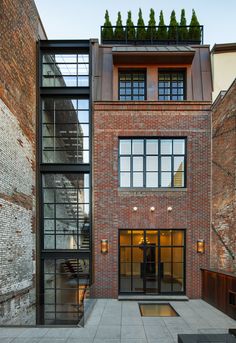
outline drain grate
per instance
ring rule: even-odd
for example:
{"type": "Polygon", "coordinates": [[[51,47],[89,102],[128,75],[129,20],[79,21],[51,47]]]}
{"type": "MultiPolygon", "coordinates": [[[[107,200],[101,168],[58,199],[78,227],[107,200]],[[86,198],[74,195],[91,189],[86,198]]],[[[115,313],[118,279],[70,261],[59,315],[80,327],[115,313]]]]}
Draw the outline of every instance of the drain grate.
{"type": "Polygon", "coordinates": [[[139,305],[141,316],[146,317],[178,317],[179,315],[169,303],[158,303],[146,304],[140,303],[139,305]]]}

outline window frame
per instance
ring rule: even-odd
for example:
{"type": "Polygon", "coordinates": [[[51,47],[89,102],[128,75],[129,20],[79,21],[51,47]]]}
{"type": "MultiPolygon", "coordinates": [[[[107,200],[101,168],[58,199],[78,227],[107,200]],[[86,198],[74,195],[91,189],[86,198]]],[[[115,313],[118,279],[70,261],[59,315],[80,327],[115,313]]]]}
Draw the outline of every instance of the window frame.
{"type": "Polygon", "coordinates": [[[175,137],[167,137],[118,137],[118,179],[119,185],[117,186],[121,189],[142,189],[149,190],[156,189],[154,190],[161,189],[183,189],[187,188],[187,136],[175,137]],[[147,177],[146,172],[147,174],[146,162],[148,156],[158,156],[158,171],[157,169],[158,177],[158,186],[147,186],[147,177]],[[133,157],[140,157],[143,156],[143,186],[133,186],[133,157]],[[163,171],[162,172],[161,159],[163,157],[171,157],[171,186],[161,186],[161,178],[163,171]],[[183,186],[174,186],[174,177],[175,173],[174,162],[174,157],[184,157],[184,169],[181,173],[183,174],[183,186]],[[126,173],[130,173],[130,186],[121,186],[121,157],[130,157],[130,171],[126,173]],[[146,142],[149,140],[158,140],[158,154],[146,154],[146,142]],[[184,149],[184,154],[173,154],[173,144],[174,140],[184,140],[185,144],[184,149]],[[143,140],[144,144],[143,149],[143,154],[133,154],[132,149],[132,140],[143,140]],[[161,140],[172,140],[172,154],[161,154],[161,140]],[[131,140],[131,153],[125,155],[120,153],[120,142],[123,140],[131,140]]]}
{"type": "Polygon", "coordinates": [[[147,99],[147,70],[144,68],[137,68],[133,69],[131,68],[127,69],[119,68],[118,71],[118,100],[121,101],[146,101],[147,99]],[[128,100],[122,100],[119,98],[123,95],[120,94],[121,87],[120,86],[120,75],[122,75],[123,74],[131,74],[132,79],[131,82],[131,95],[130,95],[132,99],[128,100]],[[136,74],[134,73],[139,73],[144,75],[144,99],[133,99],[134,94],[133,93],[133,74],[136,74]]]}
{"type": "MultiPolygon", "coordinates": [[[[158,101],[186,101],[187,99],[187,81],[186,72],[187,72],[186,68],[158,68],[157,90],[158,101]],[[171,98],[176,95],[172,93],[172,85],[173,81],[171,76],[170,87],[167,88],[169,88],[171,92],[170,93],[170,99],[168,100],[164,99],[160,99],[159,88],[159,75],[162,74],[168,74],[172,75],[175,73],[182,73],[183,77],[183,87],[179,87],[182,88],[183,88],[183,100],[176,100],[171,98]]],[[[161,87],[162,89],[166,89],[165,87],[161,87]]],[[[162,95],[165,96],[165,94],[162,95]]],[[[178,90],[178,87],[177,88],[178,90]]],[[[178,97],[178,94],[177,95],[178,97]]]]}

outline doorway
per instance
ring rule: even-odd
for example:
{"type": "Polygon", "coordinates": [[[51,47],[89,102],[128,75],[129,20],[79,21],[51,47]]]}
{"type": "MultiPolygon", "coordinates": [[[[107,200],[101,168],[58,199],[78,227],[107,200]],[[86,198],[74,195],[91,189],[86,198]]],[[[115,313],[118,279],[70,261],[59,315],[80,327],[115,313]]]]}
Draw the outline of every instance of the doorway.
{"type": "Polygon", "coordinates": [[[119,290],[120,294],[125,293],[164,294],[185,294],[185,230],[156,230],[152,229],[136,230],[137,229],[123,230],[119,230],[119,290]]]}

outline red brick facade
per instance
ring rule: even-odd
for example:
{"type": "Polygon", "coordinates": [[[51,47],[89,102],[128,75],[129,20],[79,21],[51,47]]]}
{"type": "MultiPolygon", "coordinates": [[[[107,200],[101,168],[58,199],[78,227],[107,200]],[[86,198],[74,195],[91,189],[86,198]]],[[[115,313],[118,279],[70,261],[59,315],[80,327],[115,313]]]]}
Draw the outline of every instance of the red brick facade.
{"type": "Polygon", "coordinates": [[[114,298],[118,297],[118,230],[123,228],[138,229],[143,228],[186,229],[186,294],[191,298],[200,298],[201,292],[200,267],[209,267],[210,251],[210,194],[211,160],[210,102],[185,102],[181,103],[169,102],[134,102],[130,103],[118,102],[94,102],[93,157],[93,258],[94,279],[93,292],[94,297],[114,298]],[[118,180],[118,137],[166,137],[187,137],[187,185],[186,189],[152,190],[125,190],[119,189],[118,180]],[[205,255],[197,254],[196,249],[197,239],[204,239],[206,244],[205,255]],[[101,239],[109,239],[109,252],[105,255],[101,255],[100,246],[101,239]],[[155,206],[155,212],[150,212],[150,206],[155,206]],[[170,212],[166,211],[168,206],[174,209],[170,212]],[[137,212],[132,211],[134,206],[138,208],[137,212]]]}
{"type": "Polygon", "coordinates": [[[232,258],[231,254],[236,255],[236,207],[235,180],[236,168],[235,170],[236,154],[236,82],[234,82],[222,100],[213,106],[212,113],[212,198],[212,240],[211,267],[227,271],[236,272],[235,262],[232,258]]]}

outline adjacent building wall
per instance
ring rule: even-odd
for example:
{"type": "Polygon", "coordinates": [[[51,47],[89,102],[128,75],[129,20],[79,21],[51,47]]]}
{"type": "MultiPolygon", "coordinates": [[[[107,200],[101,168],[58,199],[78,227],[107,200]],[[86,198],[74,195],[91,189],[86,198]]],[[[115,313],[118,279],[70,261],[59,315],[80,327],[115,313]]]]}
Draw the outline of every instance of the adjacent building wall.
{"type": "Polygon", "coordinates": [[[211,267],[227,271],[236,272],[236,260],[232,260],[232,254],[236,257],[236,169],[236,79],[222,99],[218,101],[213,105],[212,112],[212,197],[212,222],[211,243],[212,247],[211,256],[211,267]]]}
{"type": "Polygon", "coordinates": [[[1,172],[0,177],[0,302],[0,324],[35,324],[35,319],[35,192],[36,144],[36,65],[36,43],[39,38],[47,39],[33,0],[3,0],[0,5],[1,19],[1,52],[0,75],[0,165],[1,172]]]}
{"type": "Polygon", "coordinates": [[[215,44],[211,52],[212,67],[213,89],[212,97],[214,102],[217,97],[221,91],[225,91],[229,88],[235,77],[236,63],[236,43],[232,43],[228,44],[215,44]]]}

